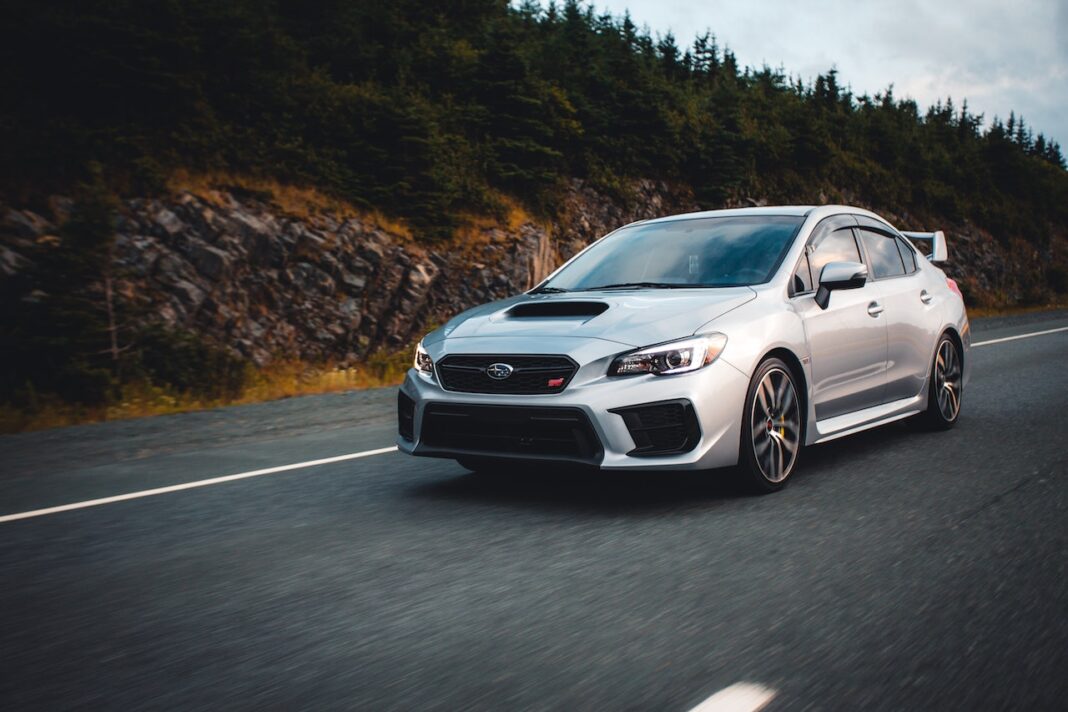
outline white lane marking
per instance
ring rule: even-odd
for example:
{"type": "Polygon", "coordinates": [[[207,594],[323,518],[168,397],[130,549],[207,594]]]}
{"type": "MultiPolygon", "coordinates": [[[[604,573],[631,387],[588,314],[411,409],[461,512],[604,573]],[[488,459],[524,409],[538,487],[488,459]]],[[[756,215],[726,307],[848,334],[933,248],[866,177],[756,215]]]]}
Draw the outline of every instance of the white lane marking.
{"type": "Polygon", "coordinates": [[[174,485],[79,502],[41,509],[0,516],[0,523],[25,519],[57,513],[191,489],[260,476],[368,457],[397,451],[396,446],[382,448],[286,465],[256,470],[174,485]]]}
{"type": "Polygon", "coordinates": [[[1006,342],[1060,332],[1068,331],[1068,327],[1061,327],[1052,329],[1001,338],[978,342],[974,342],[970,345],[974,347],[991,345],[1006,342]]]}
{"type": "Polygon", "coordinates": [[[756,712],[764,708],[777,694],[775,690],[756,684],[742,682],[735,684],[716,693],[689,711],[692,712],[756,712]]]}

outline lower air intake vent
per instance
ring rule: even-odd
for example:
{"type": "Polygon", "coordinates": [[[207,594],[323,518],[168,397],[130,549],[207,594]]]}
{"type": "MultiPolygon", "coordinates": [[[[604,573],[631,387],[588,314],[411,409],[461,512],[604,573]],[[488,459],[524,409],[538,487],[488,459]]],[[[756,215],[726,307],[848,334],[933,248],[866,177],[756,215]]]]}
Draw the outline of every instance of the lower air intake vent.
{"type": "Polygon", "coordinates": [[[636,447],[627,454],[639,457],[686,453],[694,449],[700,438],[700,431],[693,405],[687,400],[664,401],[610,410],[622,416],[636,447]]]}
{"type": "Polygon", "coordinates": [[[592,465],[600,463],[603,457],[603,448],[587,416],[581,409],[561,407],[491,406],[443,403],[428,403],[424,411],[419,441],[428,448],[459,454],[569,461],[592,465]]]}
{"type": "Polygon", "coordinates": [[[609,308],[607,303],[601,302],[550,301],[521,303],[511,308],[507,313],[509,317],[518,318],[549,317],[590,317],[599,315],[609,308]]]}
{"type": "Polygon", "coordinates": [[[414,413],[415,405],[412,399],[402,392],[398,392],[398,430],[400,437],[408,441],[414,440],[414,413]]]}

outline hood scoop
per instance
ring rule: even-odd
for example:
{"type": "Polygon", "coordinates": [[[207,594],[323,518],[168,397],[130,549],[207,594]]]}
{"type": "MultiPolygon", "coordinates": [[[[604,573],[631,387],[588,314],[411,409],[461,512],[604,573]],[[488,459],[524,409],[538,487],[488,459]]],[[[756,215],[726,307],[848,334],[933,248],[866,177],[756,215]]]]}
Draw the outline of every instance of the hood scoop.
{"type": "Polygon", "coordinates": [[[599,315],[608,310],[609,306],[606,302],[554,300],[550,301],[526,302],[514,306],[505,313],[511,318],[566,317],[591,317],[599,315]]]}

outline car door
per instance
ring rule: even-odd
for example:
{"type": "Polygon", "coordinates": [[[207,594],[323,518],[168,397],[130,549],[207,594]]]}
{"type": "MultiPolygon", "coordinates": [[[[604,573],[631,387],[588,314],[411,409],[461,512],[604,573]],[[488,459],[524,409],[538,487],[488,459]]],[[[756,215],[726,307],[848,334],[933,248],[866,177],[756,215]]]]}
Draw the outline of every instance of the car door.
{"type": "Polygon", "coordinates": [[[853,231],[857,221],[851,215],[829,217],[816,226],[794,273],[791,301],[804,323],[809,348],[812,398],[817,420],[823,420],[883,403],[887,350],[887,333],[884,319],[879,312],[879,297],[876,287],[869,282],[863,288],[832,291],[827,309],[822,309],[815,303],[814,294],[822,267],[831,262],[845,261],[864,262],[853,231]]]}
{"type": "Polygon", "coordinates": [[[902,237],[896,234],[883,224],[869,218],[858,216],[860,241],[869,266],[869,275],[880,294],[888,336],[886,384],[884,403],[916,397],[925,384],[940,321],[938,296],[925,288],[926,282],[922,271],[918,269],[914,248],[902,237]]]}

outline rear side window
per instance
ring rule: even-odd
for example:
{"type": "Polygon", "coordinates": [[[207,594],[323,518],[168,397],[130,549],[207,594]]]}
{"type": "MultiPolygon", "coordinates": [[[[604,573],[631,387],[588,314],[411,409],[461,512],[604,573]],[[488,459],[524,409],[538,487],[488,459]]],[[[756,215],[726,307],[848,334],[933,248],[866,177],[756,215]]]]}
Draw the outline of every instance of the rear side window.
{"type": "Polygon", "coordinates": [[[896,237],[897,246],[903,260],[906,273],[911,274],[917,270],[917,266],[915,253],[912,249],[902,237],[896,237]]]}
{"type": "Polygon", "coordinates": [[[875,279],[904,275],[905,269],[895,238],[865,229],[859,229],[860,235],[869,259],[869,268],[875,279]]]}

